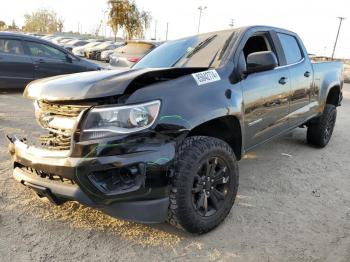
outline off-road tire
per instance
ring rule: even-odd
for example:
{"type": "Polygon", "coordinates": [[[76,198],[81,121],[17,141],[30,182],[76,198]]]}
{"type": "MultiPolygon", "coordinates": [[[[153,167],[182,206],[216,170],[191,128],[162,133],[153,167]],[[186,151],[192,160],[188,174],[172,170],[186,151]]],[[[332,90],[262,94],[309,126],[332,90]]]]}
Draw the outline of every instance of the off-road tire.
{"type": "Polygon", "coordinates": [[[183,143],[179,146],[176,156],[175,165],[175,171],[171,182],[170,203],[168,215],[168,222],[173,225],[183,229],[191,233],[195,233],[200,234],[208,232],[220,224],[226,217],[229,213],[234,203],[237,192],[239,181],[239,174],[238,167],[235,155],[231,147],[225,142],[217,138],[200,136],[193,136],[185,139],[183,143]],[[218,158],[228,166],[225,172],[226,177],[229,177],[226,187],[227,187],[225,198],[221,200],[221,205],[212,216],[203,216],[199,214],[193,203],[193,192],[194,180],[201,162],[206,161],[205,158],[210,159],[210,157],[218,158]]]}
{"type": "Polygon", "coordinates": [[[330,104],[326,104],[323,114],[317,119],[312,121],[308,124],[307,135],[307,142],[311,145],[321,148],[325,147],[329,142],[331,138],[334,128],[336,120],[337,112],[336,108],[335,106],[330,104]]]}

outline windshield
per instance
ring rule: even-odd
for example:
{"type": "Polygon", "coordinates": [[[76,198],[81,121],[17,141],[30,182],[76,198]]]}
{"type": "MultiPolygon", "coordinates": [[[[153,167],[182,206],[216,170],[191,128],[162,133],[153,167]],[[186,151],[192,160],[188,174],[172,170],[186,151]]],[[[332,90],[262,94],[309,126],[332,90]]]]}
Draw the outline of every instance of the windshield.
{"type": "Polygon", "coordinates": [[[206,34],[189,37],[178,40],[170,41],[158,47],[147,55],[136,64],[133,68],[153,68],[176,67],[211,67],[215,61],[220,60],[221,57],[228,43],[232,38],[234,31],[232,30],[228,30],[224,31],[216,32],[206,34]]]}
{"type": "Polygon", "coordinates": [[[106,48],[112,44],[112,42],[109,41],[107,42],[100,43],[97,47],[96,45],[96,48],[102,49],[106,48]]]}
{"type": "Polygon", "coordinates": [[[59,39],[58,42],[61,43],[66,43],[75,39],[70,38],[62,38],[64,39],[59,39]]]}
{"type": "Polygon", "coordinates": [[[102,43],[99,42],[93,42],[86,44],[84,47],[84,48],[89,47],[93,47],[98,45],[102,43]]]}
{"type": "Polygon", "coordinates": [[[66,44],[72,44],[72,45],[81,40],[69,40],[71,41],[67,41],[66,44]]]}

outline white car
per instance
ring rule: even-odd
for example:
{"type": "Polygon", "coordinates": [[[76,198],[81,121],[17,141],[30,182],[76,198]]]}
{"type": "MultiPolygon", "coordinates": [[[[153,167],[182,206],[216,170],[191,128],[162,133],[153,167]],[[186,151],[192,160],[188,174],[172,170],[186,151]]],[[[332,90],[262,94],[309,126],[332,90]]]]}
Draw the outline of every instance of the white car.
{"type": "Polygon", "coordinates": [[[52,38],[50,41],[53,43],[58,45],[63,44],[66,42],[73,40],[74,40],[74,38],[61,36],[57,36],[59,37],[52,38]]]}
{"type": "Polygon", "coordinates": [[[76,47],[72,49],[73,54],[77,56],[84,57],[84,50],[88,48],[94,47],[102,43],[100,42],[91,42],[83,46],[76,47]]]}
{"type": "Polygon", "coordinates": [[[102,52],[101,53],[101,60],[107,62],[109,62],[111,56],[114,52],[116,50],[106,50],[102,52]]]}
{"type": "MultiPolygon", "coordinates": [[[[107,62],[107,63],[109,62],[111,57],[116,50],[117,49],[112,49],[114,50],[106,50],[101,52],[101,57],[99,58],[103,61],[107,62]]],[[[125,43],[123,42],[119,42],[117,43],[118,42],[114,43],[119,46],[116,48],[118,48],[125,45],[125,43]]]]}

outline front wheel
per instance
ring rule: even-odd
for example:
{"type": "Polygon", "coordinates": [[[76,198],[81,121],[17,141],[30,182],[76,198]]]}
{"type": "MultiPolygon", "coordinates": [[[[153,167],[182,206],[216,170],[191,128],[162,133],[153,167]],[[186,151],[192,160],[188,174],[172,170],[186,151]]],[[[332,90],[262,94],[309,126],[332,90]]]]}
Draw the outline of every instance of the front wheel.
{"type": "Polygon", "coordinates": [[[336,108],[335,106],[330,104],[326,104],[323,114],[315,121],[309,124],[307,132],[307,142],[312,145],[322,148],[326,146],[329,142],[331,138],[334,128],[336,120],[337,112],[336,108]]]}
{"type": "Polygon", "coordinates": [[[172,181],[172,188],[170,194],[169,219],[170,223],[181,227],[191,233],[204,233],[210,231],[222,222],[229,213],[231,208],[234,203],[238,187],[238,167],[234,152],[230,146],[225,142],[215,138],[209,137],[193,136],[185,139],[184,143],[180,147],[177,153],[177,159],[175,165],[175,174],[172,181]]]}

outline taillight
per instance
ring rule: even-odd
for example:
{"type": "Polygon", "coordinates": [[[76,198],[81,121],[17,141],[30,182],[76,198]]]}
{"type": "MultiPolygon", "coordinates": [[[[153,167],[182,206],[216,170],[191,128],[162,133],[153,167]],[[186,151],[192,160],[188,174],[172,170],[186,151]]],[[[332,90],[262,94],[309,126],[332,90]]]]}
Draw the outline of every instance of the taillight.
{"type": "Polygon", "coordinates": [[[135,63],[139,61],[141,59],[139,58],[133,57],[129,57],[126,59],[130,62],[135,63]]]}

